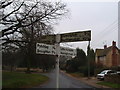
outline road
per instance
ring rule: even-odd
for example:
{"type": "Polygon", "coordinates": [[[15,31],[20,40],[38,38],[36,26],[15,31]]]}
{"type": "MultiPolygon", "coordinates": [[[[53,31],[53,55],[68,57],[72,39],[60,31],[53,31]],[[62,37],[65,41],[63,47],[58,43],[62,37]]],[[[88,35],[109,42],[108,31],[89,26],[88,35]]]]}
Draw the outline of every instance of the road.
{"type": "MultiPolygon", "coordinates": [[[[95,88],[82,82],[81,81],[69,76],[68,76],[62,72],[60,72],[59,75],[59,88],[92,88],[90,89],[95,88]]],[[[48,82],[42,85],[37,87],[38,88],[56,88],[56,70],[51,71],[53,72],[42,74],[48,76],[50,79],[48,82]]]]}

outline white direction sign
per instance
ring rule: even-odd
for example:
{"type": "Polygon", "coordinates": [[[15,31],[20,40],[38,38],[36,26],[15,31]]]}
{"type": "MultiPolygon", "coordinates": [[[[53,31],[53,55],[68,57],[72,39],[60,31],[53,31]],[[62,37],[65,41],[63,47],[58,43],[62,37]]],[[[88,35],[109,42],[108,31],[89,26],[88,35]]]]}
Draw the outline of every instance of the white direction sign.
{"type": "Polygon", "coordinates": [[[65,47],[60,47],[60,55],[65,56],[76,56],[76,49],[73,49],[65,47]]]}
{"type": "MultiPolygon", "coordinates": [[[[56,47],[54,45],[50,45],[41,43],[37,43],[36,46],[36,53],[39,54],[45,54],[52,55],[56,55],[56,47]]],[[[64,47],[60,47],[59,54],[63,56],[76,56],[76,49],[73,49],[64,47]]]]}
{"type": "Polygon", "coordinates": [[[36,53],[39,54],[45,54],[52,55],[56,55],[56,51],[54,45],[49,45],[41,43],[37,43],[36,46],[36,53]]]}

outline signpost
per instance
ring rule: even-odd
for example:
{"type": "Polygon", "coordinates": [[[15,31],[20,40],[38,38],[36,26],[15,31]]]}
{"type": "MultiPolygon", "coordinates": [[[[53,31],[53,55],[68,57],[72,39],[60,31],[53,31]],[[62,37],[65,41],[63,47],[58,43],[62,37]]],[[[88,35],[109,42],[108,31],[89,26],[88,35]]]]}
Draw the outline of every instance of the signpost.
{"type": "Polygon", "coordinates": [[[60,34],[54,35],[46,35],[41,37],[41,39],[40,43],[37,43],[36,46],[36,53],[39,54],[45,54],[52,55],[56,55],[56,63],[57,61],[56,68],[56,76],[57,74],[56,79],[56,88],[59,88],[59,59],[60,55],[71,56],[75,56],[76,54],[76,50],[68,48],[62,47],[60,47],[60,43],[63,42],[68,42],[83,41],[89,41],[89,45],[90,44],[91,38],[91,32],[90,30],[88,31],[75,32],[71,33],[60,34]],[[55,44],[55,46],[53,45],[46,45],[49,44],[55,44]],[[45,43],[47,44],[42,44],[45,43]]]}
{"type": "Polygon", "coordinates": [[[51,44],[55,44],[56,42],[56,35],[45,35],[41,37],[41,39],[40,43],[51,44]]]}
{"type": "Polygon", "coordinates": [[[59,63],[60,51],[60,37],[61,39],[60,35],[56,35],[56,44],[55,42],[56,50],[56,63],[57,61],[56,66],[56,87],[58,90],[59,86],[59,63]]]}
{"type": "Polygon", "coordinates": [[[50,45],[41,43],[37,43],[36,46],[36,53],[39,54],[45,54],[52,55],[56,55],[55,45],[54,47],[54,45],[50,45]]]}
{"type": "Polygon", "coordinates": [[[82,32],[77,32],[69,33],[61,34],[61,42],[69,42],[82,41],[90,41],[91,39],[91,31],[80,31],[82,32]]]}
{"type": "Polygon", "coordinates": [[[60,55],[63,56],[72,56],[70,57],[76,56],[76,52],[77,54],[76,49],[73,49],[65,47],[60,47],[60,55]]]}
{"type": "MultiPolygon", "coordinates": [[[[60,34],[61,39],[60,37],[60,43],[63,42],[70,42],[83,41],[91,41],[91,31],[90,30],[88,31],[84,31],[76,32],[68,33],[60,34]]],[[[45,35],[41,37],[41,39],[40,43],[53,44],[57,43],[56,42],[56,35],[45,35]]]]}
{"type": "MultiPolygon", "coordinates": [[[[54,45],[50,45],[41,43],[37,43],[36,46],[36,53],[38,54],[42,54],[53,55],[57,55],[57,54],[56,50],[58,46],[55,47],[54,45]]],[[[72,56],[70,57],[76,56],[76,49],[72,49],[67,47],[60,47],[59,51],[58,49],[58,54],[61,56],[72,56]]]]}

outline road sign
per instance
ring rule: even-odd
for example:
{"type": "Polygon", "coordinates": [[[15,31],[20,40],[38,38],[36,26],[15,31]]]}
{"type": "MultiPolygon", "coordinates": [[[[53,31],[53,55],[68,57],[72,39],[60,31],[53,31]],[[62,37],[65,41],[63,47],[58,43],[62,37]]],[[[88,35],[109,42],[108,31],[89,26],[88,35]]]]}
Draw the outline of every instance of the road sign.
{"type": "Polygon", "coordinates": [[[82,41],[90,41],[91,39],[91,31],[82,31],[80,32],[75,32],[69,33],[61,34],[61,41],[59,42],[69,42],[82,41]]]}
{"type": "MultiPolygon", "coordinates": [[[[68,33],[60,34],[60,42],[69,42],[82,41],[90,41],[91,39],[91,31],[79,31],[81,32],[76,32],[68,33]]],[[[51,44],[55,44],[56,42],[56,36],[58,35],[45,35],[41,37],[40,43],[51,44]]]]}
{"type": "Polygon", "coordinates": [[[41,37],[40,43],[50,44],[54,44],[56,41],[56,35],[45,35],[41,37]]]}
{"type": "MultiPolygon", "coordinates": [[[[46,54],[51,55],[55,55],[59,54],[55,51],[57,51],[56,49],[58,48],[54,46],[56,45],[50,45],[41,43],[37,43],[36,46],[36,53],[39,54],[46,54]]],[[[75,56],[76,56],[76,50],[74,49],[69,48],[65,47],[60,47],[60,48],[59,52],[58,50],[60,56],[72,56],[70,57],[75,56]]]]}
{"type": "Polygon", "coordinates": [[[60,55],[63,56],[76,56],[76,49],[72,49],[67,47],[60,47],[60,55]]]}
{"type": "Polygon", "coordinates": [[[54,45],[49,45],[41,43],[37,43],[36,46],[36,53],[39,54],[45,54],[52,55],[56,55],[56,51],[54,45]]]}

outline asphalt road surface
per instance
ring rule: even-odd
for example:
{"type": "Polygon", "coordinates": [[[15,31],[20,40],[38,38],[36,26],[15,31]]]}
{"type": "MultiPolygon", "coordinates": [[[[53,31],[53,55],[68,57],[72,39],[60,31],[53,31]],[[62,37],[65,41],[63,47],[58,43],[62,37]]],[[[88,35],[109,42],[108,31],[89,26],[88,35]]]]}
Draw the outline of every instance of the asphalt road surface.
{"type": "MultiPolygon", "coordinates": [[[[59,75],[59,88],[85,88],[89,89],[87,88],[95,90],[95,88],[82,82],[81,81],[74,78],[70,77],[66,75],[62,72],[60,72],[59,75]]],[[[56,70],[54,70],[49,73],[42,74],[48,76],[50,79],[48,82],[42,85],[37,87],[38,88],[56,88],[56,70]]]]}

